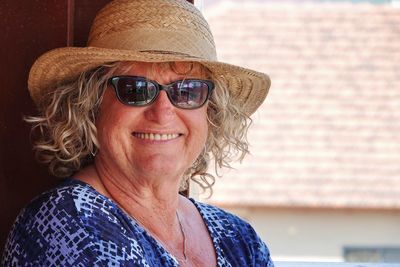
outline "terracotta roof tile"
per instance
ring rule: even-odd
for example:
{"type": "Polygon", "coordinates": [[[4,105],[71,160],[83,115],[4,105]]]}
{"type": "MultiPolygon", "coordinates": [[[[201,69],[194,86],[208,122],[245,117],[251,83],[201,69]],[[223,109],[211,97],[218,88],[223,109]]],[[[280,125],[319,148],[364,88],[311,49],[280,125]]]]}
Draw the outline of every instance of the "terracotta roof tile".
{"type": "Polygon", "coordinates": [[[321,207],[380,208],[400,208],[400,9],[387,5],[304,2],[299,3],[266,1],[243,2],[213,1],[204,11],[215,36],[220,60],[256,69],[271,74],[272,87],[266,102],[253,117],[254,123],[249,135],[252,155],[245,159],[242,165],[234,165],[239,170],[225,172],[223,179],[218,179],[210,202],[220,205],[287,206],[321,207]]]}

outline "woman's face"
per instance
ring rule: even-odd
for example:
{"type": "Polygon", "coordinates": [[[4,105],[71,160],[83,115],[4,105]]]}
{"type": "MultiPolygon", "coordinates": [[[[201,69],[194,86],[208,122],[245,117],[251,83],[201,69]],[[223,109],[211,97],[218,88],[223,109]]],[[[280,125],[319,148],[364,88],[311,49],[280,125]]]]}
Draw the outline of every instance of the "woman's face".
{"type": "MultiPolygon", "coordinates": [[[[198,109],[190,110],[180,109],[172,105],[165,91],[161,91],[158,97],[151,105],[142,107],[135,107],[124,105],[117,98],[114,90],[110,85],[104,94],[96,124],[100,148],[97,157],[101,160],[97,160],[112,174],[119,172],[127,177],[159,179],[168,176],[180,177],[192,164],[201,152],[205,144],[208,130],[207,115],[207,104],[198,109]]],[[[129,71],[116,70],[115,75],[128,75],[146,77],[161,84],[167,84],[185,78],[202,78],[200,70],[195,69],[184,75],[180,75],[169,69],[161,69],[156,67],[153,72],[151,63],[133,63],[128,66],[129,71]]],[[[176,63],[177,70],[187,67],[186,63],[176,63]]]]}

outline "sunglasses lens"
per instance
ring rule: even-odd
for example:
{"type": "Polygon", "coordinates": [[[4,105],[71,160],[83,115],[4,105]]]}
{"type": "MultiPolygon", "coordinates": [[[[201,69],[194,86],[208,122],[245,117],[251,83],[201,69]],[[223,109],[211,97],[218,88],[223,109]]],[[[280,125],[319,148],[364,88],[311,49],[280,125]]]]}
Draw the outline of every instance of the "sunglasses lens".
{"type": "Polygon", "coordinates": [[[205,103],[208,98],[209,86],[206,82],[197,80],[186,80],[177,82],[170,88],[168,92],[171,100],[175,106],[186,109],[192,109],[197,108],[201,106],[205,103]]]}
{"type": "Polygon", "coordinates": [[[151,102],[155,98],[157,94],[157,90],[156,86],[152,83],[140,78],[132,77],[119,77],[117,80],[113,81],[114,86],[116,89],[118,96],[122,102],[129,105],[142,106],[147,104],[151,102]]]}
{"type": "Polygon", "coordinates": [[[118,99],[124,104],[134,106],[144,106],[154,101],[159,92],[159,88],[166,91],[171,102],[176,107],[184,109],[195,109],[201,107],[207,100],[215,85],[211,81],[203,80],[184,80],[175,82],[169,85],[158,85],[156,82],[150,81],[143,77],[127,76],[117,76],[110,79],[110,83],[114,86],[118,99]]]}

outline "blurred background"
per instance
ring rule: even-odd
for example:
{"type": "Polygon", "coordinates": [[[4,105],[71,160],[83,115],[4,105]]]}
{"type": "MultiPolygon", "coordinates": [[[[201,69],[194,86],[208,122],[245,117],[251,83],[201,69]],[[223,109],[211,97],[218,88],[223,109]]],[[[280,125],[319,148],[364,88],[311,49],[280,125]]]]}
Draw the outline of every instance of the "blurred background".
{"type": "MultiPolygon", "coordinates": [[[[274,260],[400,262],[400,1],[341,1],[195,0],[195,4],[203,11],[214,33],[220,60],[249,67],[270,74],[272,81],[272,87],[265,103],[252,117],[253,121],[249,136],[251,154],[240,164],[235,164],[235,170],[224,171],[223,178],[217,180],[212,198],[207,199],[207,194],[199,196],[206,201],[233,212],[250,221],[270,248],[274,260]]],[[[57,181],[48,175],[46,168],[34,162],[29,137],[29,127],[22,120],[22,115],[33,114],[36,109],[25,88],[29,69],[36,57],[50,49],[67,45],[84,46],[93,16],[108,0],[52,0],[30,1],[3,0],[0,5],[0,23],[4,38],[0,51],[2,62],[0,66],[0,175],[0,250],[2,250],[9,229],[19,210],[36,195],[55,185],[57,181]]]]}
{"type": "Polygon", "coordinates": [[[400,1],[292,1],[242,0],[196,0],[195,4],[201,9],[208,20],[214,35],[220,60],[247,67],[270,74],[272,86],[266,101],[260,110],[252,116],[253,122],[249,135],[251,155],[240,164],[234,164],[235,170],[223,171],[223,178],[217,180],[212,197],[202,194],[200,198],[237,214],[250,222],[268,245],[275,260],[322,261],[400,262],[400,1]]]}

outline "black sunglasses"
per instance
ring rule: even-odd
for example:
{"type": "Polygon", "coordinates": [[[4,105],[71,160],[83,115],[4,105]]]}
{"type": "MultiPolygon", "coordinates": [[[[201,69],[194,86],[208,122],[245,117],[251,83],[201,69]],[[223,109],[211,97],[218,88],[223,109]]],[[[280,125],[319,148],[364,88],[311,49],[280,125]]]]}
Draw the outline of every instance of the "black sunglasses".
{"type": "Polygon", "coordinates": [[[191,79],[179,80],[167,85],[162,85],[156,82],[143,77],[131,76],[116,76],[109,79],[109,83],[112,84],[116,92],[117,97],[121,103],[131,106],[144,106],[153,103],[159,94],[161,89],[162,90],[166,91],[169,99],[174,106],[183,109],[197,109],[204,105],[211,95],[212,91],[214,88],[214,84],[211,80],[191,79]]]}

